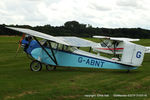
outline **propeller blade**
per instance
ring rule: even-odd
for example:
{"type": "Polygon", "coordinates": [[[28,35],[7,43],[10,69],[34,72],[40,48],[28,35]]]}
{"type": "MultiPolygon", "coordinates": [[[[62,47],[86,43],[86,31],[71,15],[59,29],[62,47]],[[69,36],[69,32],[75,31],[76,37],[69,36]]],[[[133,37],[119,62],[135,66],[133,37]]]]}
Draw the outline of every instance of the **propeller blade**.
{"type": "Polygon", "coordinates": [[[24,39],[25,35],[24,33],[19,41],[19,43],[16,53],[16,57],[20,49],[21,45],[21,41],[24,39]]]}

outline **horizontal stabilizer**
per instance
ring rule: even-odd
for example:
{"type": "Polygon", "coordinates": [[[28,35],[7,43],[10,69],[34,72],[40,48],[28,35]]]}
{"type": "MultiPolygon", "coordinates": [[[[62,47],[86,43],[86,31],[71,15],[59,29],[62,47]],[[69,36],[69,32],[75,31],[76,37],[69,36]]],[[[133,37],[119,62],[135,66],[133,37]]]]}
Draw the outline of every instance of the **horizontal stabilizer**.
{"type": "Polygon", "coordinates": [[[145,48],[145,53],[150,53],[150,47],[145,47],[146,49],[145,48]]]}

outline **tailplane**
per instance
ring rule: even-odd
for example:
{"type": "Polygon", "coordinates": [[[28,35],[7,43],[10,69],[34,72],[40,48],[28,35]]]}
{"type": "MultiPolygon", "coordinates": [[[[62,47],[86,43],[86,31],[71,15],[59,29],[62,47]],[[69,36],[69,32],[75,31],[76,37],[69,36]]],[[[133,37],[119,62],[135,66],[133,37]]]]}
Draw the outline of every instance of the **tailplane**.
{"type": "Polygon", "coordinates": [[[146,49],[145,48],[145,53],[150,53],[150,47],[145,47],[146,49]]]}

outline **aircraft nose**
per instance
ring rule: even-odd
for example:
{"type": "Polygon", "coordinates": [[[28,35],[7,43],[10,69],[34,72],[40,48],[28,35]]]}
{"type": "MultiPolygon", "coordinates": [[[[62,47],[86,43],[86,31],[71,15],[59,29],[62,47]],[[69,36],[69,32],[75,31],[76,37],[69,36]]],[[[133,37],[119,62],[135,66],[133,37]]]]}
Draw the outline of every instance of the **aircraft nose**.
{"type": "Polygon", "coordinates": [[[25,43],[24,45],[23,40],[18,41],[20,42],[22,48],[26,47],[25,46],[25,43]]]}
{"type": "Polygon", "coordinates": [[[23,47],[23,48],[30,43],[24,39],[22,40],[20,40],[21,47],[23,47]]]}

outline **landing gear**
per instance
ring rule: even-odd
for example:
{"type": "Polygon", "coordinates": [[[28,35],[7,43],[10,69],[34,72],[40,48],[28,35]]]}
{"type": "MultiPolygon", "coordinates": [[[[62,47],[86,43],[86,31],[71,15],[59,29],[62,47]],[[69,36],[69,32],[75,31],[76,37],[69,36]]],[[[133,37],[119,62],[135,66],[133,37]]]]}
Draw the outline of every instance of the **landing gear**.
{"type": "MultiPolygon", "coordinates": [[[[36,60],[34,60],[30,63],[30,67],[31,71],[35,71],[35,72],[43,70],[42,69],[42,63],[36,60]]],[[[56,68],[56,66],[54,66],[46,65],[46,69],[49,71],[57,69],[56,68]]]]}
{"type": "Polygon", "coordinates": [[[128,73],[131,71],[128,69],[127,72],[128,73]]]}
{"type": "Polygon", "coordinates": [[[46,65],[46,69],[49,71],[57,69],[56,68],[56,66],[52,67],[54,66],[46,65]]]}
{"type": "Polygon", "coordinates": [[[30,65],[31,72],[32,71],[37,71],[35,72],[40,71],[41,71],[42,67],[42,66],[41,62],[37,61],[38,60],[33,60],[30,65]]]}

